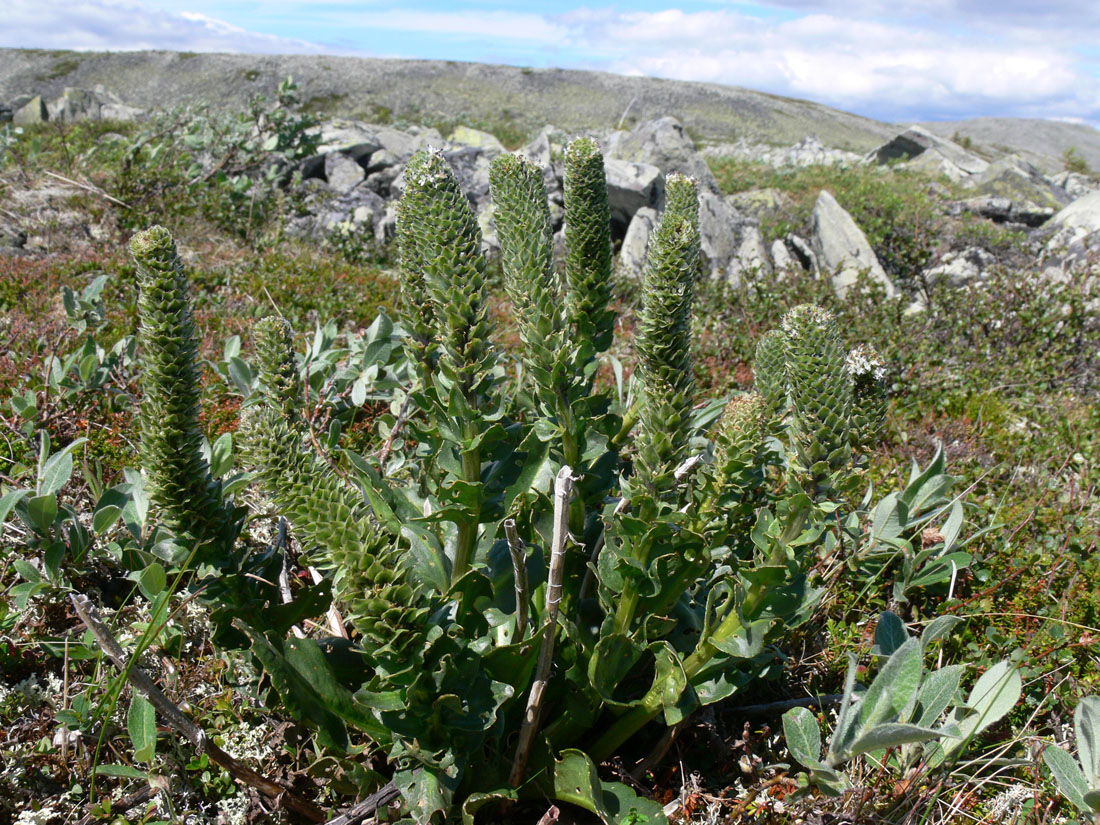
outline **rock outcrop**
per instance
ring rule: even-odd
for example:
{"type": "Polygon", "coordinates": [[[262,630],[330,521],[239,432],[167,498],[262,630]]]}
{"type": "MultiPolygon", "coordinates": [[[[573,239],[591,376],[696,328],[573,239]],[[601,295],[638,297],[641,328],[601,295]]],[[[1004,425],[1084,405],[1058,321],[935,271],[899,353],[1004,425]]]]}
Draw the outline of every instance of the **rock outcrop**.
{"type": "Polygon", "coordinates": [[[849,289],[861,276],[866,275],[883,285],[889,298],[897,294],[896,288],[882,267],[864,234],[846,210],[841,207],[832,194],[823,189],[816,202],[812,215],[813,233],[813,249],[821,270],[831,278],[834,290],[839,297],[843,298],[849,289]]]}

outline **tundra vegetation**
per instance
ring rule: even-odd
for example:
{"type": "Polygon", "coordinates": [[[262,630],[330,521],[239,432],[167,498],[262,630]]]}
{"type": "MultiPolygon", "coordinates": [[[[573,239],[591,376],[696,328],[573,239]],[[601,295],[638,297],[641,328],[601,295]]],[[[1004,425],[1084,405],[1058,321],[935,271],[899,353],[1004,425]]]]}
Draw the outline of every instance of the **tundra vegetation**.
{"type": "MultiPolygon", "coordinates": [[[[1100,808],[1097,675],[1100,425],[1094,285],[1048,282],[1022,266],[960,291],[928,287],[926,312],[910,313],[866,282],[837,300],[825,278],[745,279],[737,286],[698,280],[700,243],[696,182],[672,174],[641,283],[615,280],[603,161],[595,141],[580,137],[565,149],[565,253],[557,261],[542,169],[514,154],[497,157],[489,174],[501,256],[486,261],[471,206],[442,154],[423,150],[408,164],[393,249],[304,245],[281,232],[296,207],[286,171],[316,147],[289,87],[237,117],[177,113],[143,126],[82,123],[5,132],[0,182],[9,193],[59,169],[92,185],[71,204],[109,222],[112,235],[78,253],[0,257],[0,484],[0,822],[314,822],[373,798],[379,817],[414,822],[534,822],[558,802],[604,823],[793,821],[834,813],[855,821],[1089,821],[1100,808]]],[[[914,284],[939,231],[925,179],[911,173],[815,168],[785,176],[748,164],[715,161],[714,172],[728,192],[763,183],[789,192],[796,207],[781,220],[796,226],[823,185],[851,210],[899,284],[914,284]]],[[[1019,246],[1012,233],[963,228],[990,245],[1019,246]]]]}

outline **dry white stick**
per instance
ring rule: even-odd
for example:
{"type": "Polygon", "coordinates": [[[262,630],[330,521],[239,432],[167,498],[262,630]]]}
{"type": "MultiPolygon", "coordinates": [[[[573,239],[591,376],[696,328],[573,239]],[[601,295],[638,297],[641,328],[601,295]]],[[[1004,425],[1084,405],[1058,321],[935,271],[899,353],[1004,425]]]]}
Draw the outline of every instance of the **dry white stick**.
{"type": "MultiPolygon", "coordinates": [[[[279,518],[277,535],[272,545],[272,549],[282,554],[282,563],[278,578],[278,582],[283,604],[289,604],[293,601],[293,597],[289,582],[289,559],[286,551],[287,523],[284,517],[279,518]]],[[[303,639],[307,636],[296,623],[290,629],[296,638],[303,639]]]]}
{"type": "Polygon", "coordinates": [[[149,676],[138,666],[131,667],[127,656],[110,631],[99,617],[98,612],[90,600],[82,594],[74,593],[70,597],[76,612],[95,637],[100,647],[121,673],[125,674],[132,687],[153,705],[162,720],[189,740],[200,754],[205,754],[214,762],[224,768],[236,779],[255,788],[282,806],[303,816],[314,822],[324,822],[327,817],[317,806],[288,789],[261,775],[239,762],[215,744],[211,738],[164,695],[149,676]]]}
{"type": "MultiPolygon", "coordinates": [[[[330,631],[335,635],[346,639],[350,638],[348,633],[345,627],[341,616],[335,605],[330,605],[327,614],[327,619],[330,631]]],[[[323,577],[316,568],[312,567],[307,568],[315,585],[319,584],[323,581],[323,577]]]]}
{"type": "Polygon", "coordinates": [[[56,173],[48,170],[44,170],[46,174],[71,185],[75,186],[98,195],[117,205],[127,209],[132,209],[129,205],[122,201],[112,196],[101,189],[92,185],[71,179],[56,173]]]}
{"type": "Polygon", "coordinates": [[[567,464],[560,469],[555,481],[554,504],[554,520],[551,553],[547,584],[545,608],[545,624],[538,662],[519,736],[519,741],[510,774],[510,782],[513,787],[520,787],[537,731],[542,702],[552,666],[558,616],[561,598],[566,543],[569,537],[568,526],[568,506],[575,479],[570,468],[567,464]]]}
{"type": "Polygon", "coordinates": [[[509,518],[504,521],[504,527],[513,566],[516,604],[516,627],[512,643],[517,643],[522,640],[525,635],[528,621],[529,603],[530,596],[524,545],[518,534],[514,519],[509,518]]]}
{"type": "Polygon", "coordinates": [[[690,457],[680,464],[674,472],[674,479],[678,482],[682,481],[702,463],[703,459],[701,455],[695,455],[690,457]]]}

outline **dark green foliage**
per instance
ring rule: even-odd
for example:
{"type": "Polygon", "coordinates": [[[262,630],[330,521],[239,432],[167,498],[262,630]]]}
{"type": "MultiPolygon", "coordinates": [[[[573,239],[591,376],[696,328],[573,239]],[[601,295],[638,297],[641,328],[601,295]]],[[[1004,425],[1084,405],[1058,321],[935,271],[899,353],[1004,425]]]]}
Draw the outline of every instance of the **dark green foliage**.
{"type": "Polygon", "coordinates": [[[567,306],[574,333],[578,342],[591,342],[596,354],[606,350],[611,342],[615,313],[607,308],[611,293],[611,273],[610,214],[608,206],[603,158],[595,141],[588,138],[581,138],[570,143],[566,150],[564,184],[565,214],[567,306]]]}
{"type": "Polygon", "coordinates": [[[809,476],[811,496],[825,495],[832,487],[834,476],[848,466],[851,454],[850,439],[850,419],[852,408],[852,380],[845,366],[845,355],[835,320],[830,313],[815,305],[801,305],[788,312],[783,321],[787,355],[786,370],[788,388],[794,413],[794,434],[801,469],[809,476]]]}
{"type": "Polygon", "coordinates": [[[672,473],[684,458],[690,430],[689,417],[694,401],[694,384],[691,363],[691,316],[695,274],[698,267],[700,244],[694,183],[683,176],[670,176],[667,188],[676,194],[668,199],[665,213],[654,231],[644,277],[643,305],[638,325],[637,344],[643,396],[640,423],[641,428],[636,465],[639,477],[655,490],[667,485],[672,473]]]}
{"type": "Polygon", "coordinates": [[[211,478],[208,465],[200,452],[202,437],[199,421],[201,387],[194,324],[182,265],[170,233],[157,225],[132,237],[130,248],[139,276],[140,349],[145,368],[142,374],[141,430],[140,457],[148,479],[150,498],[167,526],[177,533],[206,538],[219,530],[227,516],[221,501],[219,485],[211,478]]]}

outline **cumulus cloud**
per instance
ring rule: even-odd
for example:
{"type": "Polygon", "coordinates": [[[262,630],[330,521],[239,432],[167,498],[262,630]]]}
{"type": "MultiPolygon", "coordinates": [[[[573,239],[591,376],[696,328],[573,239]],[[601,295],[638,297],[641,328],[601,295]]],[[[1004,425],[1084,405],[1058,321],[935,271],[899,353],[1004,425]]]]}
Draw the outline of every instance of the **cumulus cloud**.
{"type": "Polygon", "coordinates": [[[177,13],[152,9],[141,3],[123,0],[5,0],[4,23],[0,28],[0,46],[87,50],[130,50],[153,49],[212,52],[296,53],[325,53],[329,47],[300,40],[252,31],[200,13],[177,13]]]}

